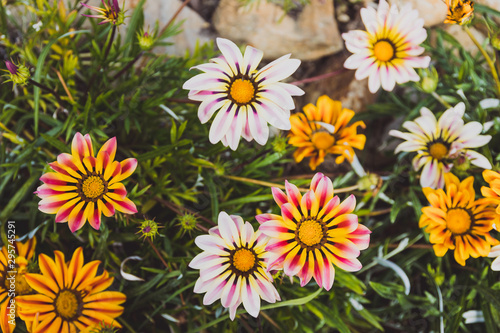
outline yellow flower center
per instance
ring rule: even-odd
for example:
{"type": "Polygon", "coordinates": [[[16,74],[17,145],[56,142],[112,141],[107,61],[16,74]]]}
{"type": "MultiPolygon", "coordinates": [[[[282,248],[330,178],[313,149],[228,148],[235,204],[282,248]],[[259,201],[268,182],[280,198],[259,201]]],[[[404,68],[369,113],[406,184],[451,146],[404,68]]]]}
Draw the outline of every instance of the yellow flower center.
{"type": "Polygon", "coordinates": [[[438,160],[441,160],[448,155],[448,148],[442,143],[436,142],[438,143],[433,143],[429,148],[429,152],[432,157],[438,160]]]}
{"type": "Polygon", "coordinates": [[[103,181],[100,177],[96,176],[91,176],[89,177],[83,181],[82,187],[82,191],[83,193],[86,197],[91,199],[99,197],[103,193],[105,188],[104,185],[103,181]]]}
{"type": "Polygon", "coordinates": [[[373,49],[374,55],[378,60],[382,62],[386,62],[392,59],[394,55],[395,51],[393,45],[386,41],[383,40],[376,42],[373,49]]]}
{"type": "Polygon", "coordinates": [[[471,227],[471,218],[469,213],[465,210],[461,208],[456,208],[458,209],[453,209],[448,211],[446,217],[446,221],[447,229],[451,231],[454,234],[463,234],[468,231],[471,227]]]}
{"type": "Polygon", "coordinates": [[[314,146],[319,150],[325,150],[329,148],[333,145],[335,141],[334,136],[328,133],[329,132],[319,131],[321,132],[317,132],[312,135],[311,140],[314,146]]]}
{"type": "Polygon", "coordinates": [[[229,93],[231,97],[236,103],[241,104],[246,104],[250,102],[254,98],[255,94],[255,89],[253,84],[250,80],[242,79],[236,79],[231,85],[229,89],[229,93]]]}
{"type": "Polygon", "coordinates": [[[24,274],[18,274],[16,278],[16,284],[15,288],[16,292],[16,295],[25,295],[31,293],[33,290],[29,285],[26,280],[24,274]]]}
{"type": "Polygon", "coordinates": [[[314,246],[320,243],[323,237],[323,229],[319,222],[315,220],[310,220],[308,219],[301,223],[298,232],[298,237],[301,242],[308,246],[314,246]]]}
{"type": "Polygon", "coordinates": [[[233,264],[235,268],[242,272],[246,272],[250,270],[255,264],[256,259],[254,254],[249,250],[247,249],[241,248],[236,251],[233,256],[233,264]]]}
{"type": "Polygon", "coordinates": [[[77,297],[73,291],[67,290],[62,290],[58,295],[55,301],[55,310],[59,316],[67,320],[74,318],[78,311],[79,306],[79,302],[77,297]]]}

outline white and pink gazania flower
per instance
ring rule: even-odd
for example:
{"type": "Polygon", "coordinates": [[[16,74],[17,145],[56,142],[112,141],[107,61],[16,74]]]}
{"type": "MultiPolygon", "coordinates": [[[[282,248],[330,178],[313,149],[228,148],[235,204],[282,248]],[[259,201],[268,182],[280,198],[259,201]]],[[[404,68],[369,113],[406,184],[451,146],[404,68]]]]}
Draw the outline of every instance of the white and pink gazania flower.
{"type": "Polygon", "coordinates": [[[357,258],[362,250],[368,248],[371,232],[366,226],[359,224],[357,215],[353,213],[357,202],[353,194],[341,202],[338,196],[334,196],[334,191],[332,181],[321,173],[317,173],[312,179],[309,191],[302,195],[297,187],[291,183],[285,182],[286,194],[278,188],[271,188],[274,199],[281,209],[281,215],[269,214],[260,214],[255,217],[260,224],[259,230],[271,238],[266,249],[272,253],[269,260],[270,269],[283,269],[286,275],[299,277],[301,286],[306,285],[313,276],[319,287],[330,291],[334,281],[335,273],[334,265],[350,273],[362,269],[362,264],[357,258]]]}
{"type": "Polygon", "coordinates": [[[242,303],[247,312],[254,317],[258,316],[260,309],[260,298],[274,304],[280,297],[272,282],[273,278],[268,272],[267,264],[269,253],[265,250],[269,238],[259,231],[255,232],[253,228],[249,222],[244,222],[240,216],[229,215],[225,212],[220,212],[218,219],[218,226],[210,229],[208,235],[198,236],[195,240],[196,245],[204,251],[196,256],[190,263],[189,267],[200,270],[200,276],[195,285],[194,293],[206,293],[203,299],[203,304],[208,305],[220,298],[222,306],[229,309],[230,319],[234,320],[238,306],[242,303]]]}
{"type": "Polygon", "coordinates": [[[405,121],[402,126],[410,132],[404,133],[393,129],[388,134],[406,140],[396,148],[395,153],[402,151],[418,153],[413,160],[413,168],[417,171],[423,168],[420,180],[421,187],[441,188],[445,185],[444,174],[450,171],[455,163],[462,164],[468,161],[474,165],[486,169],[491,169],[491,164],[486,157],[470,149],[483,146],[491,140],[491,135],[480,135],[484,127],[478,122],[473,121],[464,125],[463,117],[465,110],[465,103],[459,103],[453,108],[446,110],[438,120],[430,110],[424,107],[420,110],[421,116],[412,121],[405,121]]]}
{"type": "Polygon", "coordinates": [[[299,59],[290,59],[290,54],[281,57],[259,70],[256,69],[263,57],[263,52],[248,45],[243,56],[235,44],[227,39],[217,38],[216,42],[222,53],[221,57],[211,59],[210,63],[192,67],[205,72],[195,76],[184,83],[183,88],[190,90],[189,95],[190,99],[202,102],[198,110],[198,116],[201,122],[205,123],[217,112],[209,132],[209,141],[214,144],[220,141],[225,145],[236,151],[241,135],[248,141],[254,140],[263,146],[267,142],[269,135],[268,123],[281,130],[287,130],[291,128],[290,119],[290,110],[295,108],[294,102],[291,96],[303,95],[304,91],[294,85],[278,82],[293,74],[301,63],[299,59]]]}
{"type": "Polygon", "coordinates": [[[500,271],[500,245],[497,245],[492,247],[488,256],[488,257],[493,258],[495,258],[492,263],[491,265],[491,269],[494,271],[500,271]]]}
{"type": "Polygon", "coordinates": [[[385,0],[380,0],[378,11],[371,7],[361,9],[361,17],[367,31],[355,30],[342,34],[347,49],[353,53],[344,63],[344,67],[356,70],[355,76],[358,81],[369,77],[369,89],[373,94],[381,87],[387,91],[392,91],[396,83],[400,84],[410,81],[419,81],[420,79],[414,68],[425,68],[429,66],[430,60],[429,56],[419,57],[425,50],[420,45],[427,37],[427,33],[423,26],[425,21],[418,17],[418,11],[412,9],[410,4],[403,6],[400,12],[395,5],[390,6],[385,0]]]}

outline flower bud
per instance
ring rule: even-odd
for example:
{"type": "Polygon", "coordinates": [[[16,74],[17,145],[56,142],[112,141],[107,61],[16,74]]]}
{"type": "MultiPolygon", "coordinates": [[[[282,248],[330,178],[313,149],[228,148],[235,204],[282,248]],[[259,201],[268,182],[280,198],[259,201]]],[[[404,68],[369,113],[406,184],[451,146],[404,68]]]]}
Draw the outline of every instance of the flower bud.
{"type": "Polygon", "coordinates": [[[490,41],[491,44],[493,48],[497,49],[495,50],[500,50],[500,30],[499,30],[491,36],[490,41]]]}
{"type": "Polygon", "coordinates": [[[8,78],[10,79],[5,82],[13,81],[15,85],[16,84],[23,86],[26,85],[30,77],[30,73],[28,68],[22,64],[16,65],[12,62],[7,60],[5,62],[7,70],[3,70],[9,73],[6,76],[10,77],[8,78]]]}
{"type": "Polygon", "coordinates": [[[153,46],[155,42],[155,36],[153,35],[148,31],[141,30],[137,35],[139,45],[141,49],[141,50],[146,51],[150,50],[153,46]]]}
{"type": "Polygon", "coordinates": [[[427,93],[433,93],[436,89],[439,81],[439,77],[436,69],[432,66],[428,68],[419,70],[419,74],[421,79],[419,83],[419,88],[423,91],[427,93]]]}

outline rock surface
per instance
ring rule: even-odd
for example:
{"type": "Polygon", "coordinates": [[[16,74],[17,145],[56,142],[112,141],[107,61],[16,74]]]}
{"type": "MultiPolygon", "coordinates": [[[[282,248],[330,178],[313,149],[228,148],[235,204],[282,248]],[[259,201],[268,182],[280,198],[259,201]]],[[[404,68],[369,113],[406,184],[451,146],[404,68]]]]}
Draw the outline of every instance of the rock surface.
{"type": "Polygon", "coordinates": [[[259,1],[249,7],[243,7],[238,0],[221,0],[212,18],[213,23],[220,36],[241,44],[249,44],[264,51],[264,57],[268,59],[276,58],[289,53],[294,57],[303,60],[314,60],[324,56],[333,54],[343,49],[343,42],[340,36],[335,19],[333,1],[312,0],[295,18],[286,15],[281,7],[266,1],[259,1]]]}
{"type": "MultiPolygon", "coordinates": [[[[173,45],[155,49],[156,52],[165,53],[181,56],[185,55],[186,49],[192,51],[198,39],[201,45],[211,40],[213,36],[206,32],[209,27],[208,23],[189,7],[184,7],[177,17],[176,22],[184,20],[181,33],[167,40],[175,44],[173,45]]],[[[149,27],[153,28],[157,19],[161,30],[173,16],[182,3],[182,1],[176,0],[147,0],[144,5],[144,24],[146,28],[149,27]]],[[[140,0],[130,0],[126,2],[126,6],[130,11],[137,6],[140,0]]]]}
{"type": "MultiPolygon", "coordinates": [[[[441,23],[445,20],[447,12],[447,7],[443,1],[444,0],[389,0],[389,3],[393,4],[397,4],[400,8],[408,3],[412,4],[412,8],[419,10],[419,16],[423,18],[425,22],[424,27],[430,27],[441,23]]],[[[497,0],[491,0],[494,1],[499,1],[497,0]]]]}

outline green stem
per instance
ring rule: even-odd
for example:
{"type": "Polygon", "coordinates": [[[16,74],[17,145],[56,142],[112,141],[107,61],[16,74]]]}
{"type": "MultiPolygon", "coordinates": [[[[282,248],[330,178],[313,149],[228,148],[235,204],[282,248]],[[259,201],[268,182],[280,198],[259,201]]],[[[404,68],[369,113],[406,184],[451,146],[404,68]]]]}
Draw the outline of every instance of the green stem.
{"type": "Polygon", "coordinates": [[[440,96],[435,92],[431,92],[432,96],[444,106],[447,108],[451,108],[453,107],[440,96]]]}
{"type": "Polygon", "coordinates": [[[500,82],[497,71],[493,62],[489,55],[488,55],[486,51],[475,37],[470,30],[466,24],[464,27],[465,31],[479,50],[487,62],[497,86],[497,92],[500,97],[500,82]]]}

